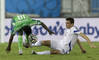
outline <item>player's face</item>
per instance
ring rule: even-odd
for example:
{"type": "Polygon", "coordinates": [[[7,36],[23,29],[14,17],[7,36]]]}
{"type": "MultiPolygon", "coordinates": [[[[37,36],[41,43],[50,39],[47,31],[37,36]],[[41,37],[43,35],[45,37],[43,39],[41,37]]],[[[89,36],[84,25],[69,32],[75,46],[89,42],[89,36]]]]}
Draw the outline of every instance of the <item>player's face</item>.
{"type": "Polygon", "coordinates": [[[71,28],[73,25],[70,21],[66,21],[66,26],[67,28],[71,28]]]}

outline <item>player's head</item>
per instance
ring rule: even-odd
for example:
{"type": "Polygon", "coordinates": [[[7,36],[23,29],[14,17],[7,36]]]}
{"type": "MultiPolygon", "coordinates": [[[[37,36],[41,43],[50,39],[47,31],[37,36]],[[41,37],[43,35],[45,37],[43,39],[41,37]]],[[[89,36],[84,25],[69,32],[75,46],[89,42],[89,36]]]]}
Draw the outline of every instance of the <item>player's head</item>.
{"type": "Polygon", "coordinates": [[[74,18],[68,17],[70,18],[66,18],[66,27],[68,28],[72,28],[70,27],[74,26],[74,18]]]}

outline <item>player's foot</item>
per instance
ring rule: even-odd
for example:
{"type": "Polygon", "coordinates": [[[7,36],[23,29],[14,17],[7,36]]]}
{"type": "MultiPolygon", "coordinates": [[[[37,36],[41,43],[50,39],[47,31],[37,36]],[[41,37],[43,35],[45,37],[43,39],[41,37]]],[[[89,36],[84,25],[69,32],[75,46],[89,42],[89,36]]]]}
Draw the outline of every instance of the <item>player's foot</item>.
{"type": "Polygon", "coordinates": [[[36,52],[32,50],[32,54],[36,54],[36,52]]]}
{"type": "Polygon", "coordinates": [[[8,54],[11,50],[11,48],[7,47],[6,50],[6,51],[8,54]]]}
{"type": "Polygon", "coordinates": [[[33,39],[31,42],[35,44],[37,41],[36,39],[33,39]]]}
{"type": "Polygon", "coordinates": [[[23,55],[23,54],[22,50],[19,50],[19,55],[23,55]]]}
{"type": "Polygon", "coordinates": [[[28,43],[23,43],[23,45],[25,48],[29,48],[30,46],[30,44],[28,43]]]}
{"type": "Polygon", "coordinates": [[[36,43],[37,42],[37,38],[36,35],[31,34],[30,36],[29,34],[29,41],[32,43],[36,43]]]}

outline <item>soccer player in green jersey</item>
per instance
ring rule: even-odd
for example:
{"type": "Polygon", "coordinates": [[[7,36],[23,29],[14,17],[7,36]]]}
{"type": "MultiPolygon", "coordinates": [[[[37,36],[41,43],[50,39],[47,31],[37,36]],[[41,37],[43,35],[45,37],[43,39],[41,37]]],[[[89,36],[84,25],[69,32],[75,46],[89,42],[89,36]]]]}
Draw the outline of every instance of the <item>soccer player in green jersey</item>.
{"type": "Polygon", "coordinates": [[[8,52],[12,49],[11,48],[12,41],[16,32],[18,32],[18,42],[19,54],[22,55],[23,54],[22,49],[23,42],[22,44],[23,37],[22,39],[23,31],[24,31],[26,35],[26,45],[27,49],[29,46],[29,42],[28,38],[31,33],[32,33],[31,28],[31,26],[36,25],[42,25],[42,27],[46,29],[49,33],[49,34],[53,34],[53,32],[48,29],[46,25],[42,22],[38,20],[35,20],[26,15],[20,15],[13,17],[12,21],[12,25],[13,27],[9,41],[8,45],[6,49],[8,52]]]}

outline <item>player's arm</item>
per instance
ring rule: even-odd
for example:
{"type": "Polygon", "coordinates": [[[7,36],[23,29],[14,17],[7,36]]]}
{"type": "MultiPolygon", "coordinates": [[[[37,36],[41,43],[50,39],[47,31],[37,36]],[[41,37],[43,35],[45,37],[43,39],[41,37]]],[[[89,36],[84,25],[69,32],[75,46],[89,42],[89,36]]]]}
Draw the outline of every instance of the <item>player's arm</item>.
{"type": "Polygon", "coordinates": [[[55,33],[48,29],[48,28],[42,21],[41,24],[43,27],[44,28],[50,33],[48,34],[53,34],[55,33]]]}
{"type": "Polygon", "coordinates": [[[14,34],[11,34],[10,38],[9,39],[8,45],[6,49],[6,50],[8,53],[11,49],[11,45],[13,40],[14,34]]]}
{"type": "Polygon", "coordinates": [[[82,53],[86,53],[86,51],[82,46],[79,39],[77,39],[77,43],[80,48],[82,53]]]}
{"type": "MultiPolygon", "coordinates": [[[[11,46],[15,33],[14,35],[14,30],[12,29],[11,34],[9,40],[8,45],[6,49],[7,52],[10,52],[11,48],[11,46]]],[[[12,28],[13,28],[14,24],[13,26],[14,20],[12,20],[12,25],[11,23],[12,28]]]]}
{"type": "Polygon", "coordinates": [[[97,47],[93,44],[92,43],[90,40],[85,34],[81,33],[79,35],[85,39],[87,41],[91,48],[95,48],[97,47]]]}

